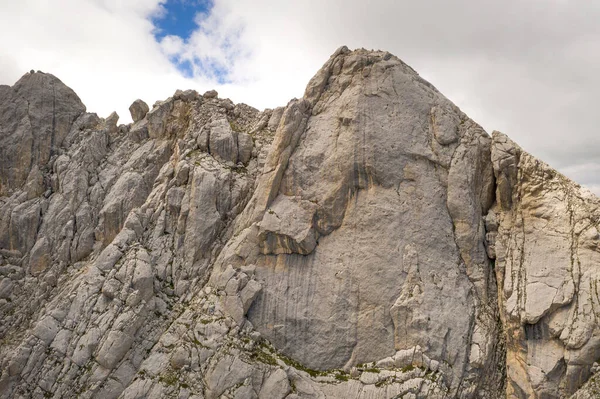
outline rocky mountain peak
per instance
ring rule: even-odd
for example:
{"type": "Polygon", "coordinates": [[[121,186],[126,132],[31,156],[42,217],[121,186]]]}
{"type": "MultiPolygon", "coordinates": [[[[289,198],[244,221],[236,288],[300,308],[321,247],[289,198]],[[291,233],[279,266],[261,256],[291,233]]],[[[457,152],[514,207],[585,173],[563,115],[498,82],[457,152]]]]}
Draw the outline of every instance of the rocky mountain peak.
{"type": "Polygon", "coordinates": [[[0,169],[0,194],[7,195],[27,182],[33,184],[39,179],[40,170],[45,168],[51,157],[61,147],[75,120],[85,111],[85,107],[77,95],[57,78],[50,74],[32,71],[23,76],[12,88],[5,86],[1,89],[2,109],[0,116],[0,169]]]}
{"type": "Polygon", "coordinates": [[[130,108],[133,124],[119,125],[116,113],[104,119],[87,111],[75,93],[50,74],[30,72],[13,86],[0,86],[0,387],[0,397],[179,398],[501,398],[533,398],[591,397],[600,349],[595,315],[599,305],[595,290],[600,249],[597,227],[599,199],[522,150],[501,132],[490,135],[402,61],[388,52],[339,48],[309,82],[303,97],[277,109],[260,111],[219,97],[217,92],[180,91],[151,107],[137,99],[130,108]]]}

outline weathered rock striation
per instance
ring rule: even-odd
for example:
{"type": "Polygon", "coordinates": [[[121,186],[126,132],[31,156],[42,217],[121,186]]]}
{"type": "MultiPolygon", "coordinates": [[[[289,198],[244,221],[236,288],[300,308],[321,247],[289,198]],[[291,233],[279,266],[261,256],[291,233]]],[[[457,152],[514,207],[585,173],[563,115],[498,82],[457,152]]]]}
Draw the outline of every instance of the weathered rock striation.
{"type": "Polygon", "coordinates": [[[600,277],[600,200],[527,153],[498,131],[491,136],[408,66],[387,52],[342,49],[338,49],[308,84],[304,97],[274,110],[259,111],[218,97],[218,92],[181,91],[151,107],[139,99],[129,107],[134,123],[120,126],[115,112],[105,119],[87,111],[75,93],[52,75],[31,71],[12,87],[0,85],[0,397],[29,398],[434,398],[586,398],[593,397],[600,349],[598,281],[600,277]]]}

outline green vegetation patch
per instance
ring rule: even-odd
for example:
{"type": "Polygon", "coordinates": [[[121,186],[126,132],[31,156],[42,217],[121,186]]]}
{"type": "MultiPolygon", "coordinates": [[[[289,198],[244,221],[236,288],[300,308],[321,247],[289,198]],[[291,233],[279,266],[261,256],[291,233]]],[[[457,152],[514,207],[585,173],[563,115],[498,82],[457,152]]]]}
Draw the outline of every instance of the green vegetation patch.
{"type": "Polygon", "coordinates": [[[173,386],[177,384],[179,380],[178,375],[172,370],[170,370],[160,375],[162,376],[159,377],[159,381],[164,384],[168,386],[173,386]]]}

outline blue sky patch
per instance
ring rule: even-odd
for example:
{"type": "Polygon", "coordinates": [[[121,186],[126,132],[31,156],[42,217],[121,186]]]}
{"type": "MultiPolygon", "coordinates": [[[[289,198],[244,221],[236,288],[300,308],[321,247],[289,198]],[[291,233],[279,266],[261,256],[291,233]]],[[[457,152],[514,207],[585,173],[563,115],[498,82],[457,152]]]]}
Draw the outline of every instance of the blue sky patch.
{"type": "MultiPolygon", "coordinates": [[[[165,37],[170,35],[180,37],[183,41],[187,41],[193,32],[199,28],[196,22],[196,16],[200,13],[205,14],[209,14],[214,5],[213,0],[168,0],[162,4],[165,11],[159,18],[154,18],[152,22],[156,28],[154,34],[157,41],[159,42],[165,37]]],[[[195,57],[191,59],[183,59],[177,56],[172,56],[170,60],[186,78],[192,78],[197,75],[200,75],[214,80],[220,84],[224,84],[229,82],[227,68],[211,59],[203,57],[195,57]]],[[[226,41],[224,45],[226,48],[232,45],[226,41]]]]}
{"type": "Polygon", "coordinates": [[[180,72],[187,78],[192,78],[194,75],[194,69],[192,64],[189,60],[179,61],[175,59],[172,59],[171,62],[175,64],[180,72]]]}
{"type": "Polygon", "coordinates": [[[166,12],[159,18],[155,18],[153,22],[156,28],[155,32],[155,36],[158,42],[167,35],[178,36],[187,40],[193,31],[197,29],[195,18],[198,13],[209,13],[213,5],[212,0],[168,0],[162,5],[166,12]]]}

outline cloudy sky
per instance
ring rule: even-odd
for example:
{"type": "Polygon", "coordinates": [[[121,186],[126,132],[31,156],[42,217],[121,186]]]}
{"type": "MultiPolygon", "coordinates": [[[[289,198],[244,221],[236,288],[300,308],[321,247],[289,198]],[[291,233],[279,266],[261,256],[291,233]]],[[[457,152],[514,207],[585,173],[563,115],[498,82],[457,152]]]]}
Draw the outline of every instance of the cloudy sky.
{"type": "Polygon", "coordinates": [[[600,87],[600,2],[587,0],[427,0],[296,0],[0,0],[0,84],[13,84],[24,73],[32,69],[53,73],[78,93],[90,111],[105,117],[115,109],[123,122],[131,121],[127,108],[138,97],[151,104],[172,94],[177,88],[204,91],[215,87],[221,96],[262,108],[283,105],[291,98],[301,96],[306,83],[339,45],[388,50],[408,63],[487,130],[504,131],[527,150],[600,194],[600,137],[598,130],[599,105],[595,93],[600,87]]]}

